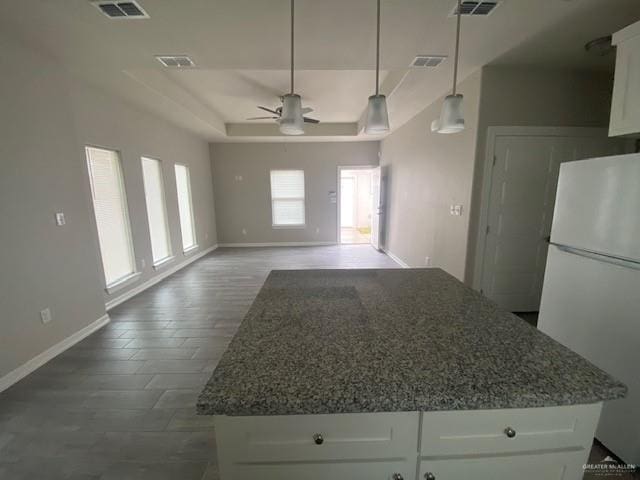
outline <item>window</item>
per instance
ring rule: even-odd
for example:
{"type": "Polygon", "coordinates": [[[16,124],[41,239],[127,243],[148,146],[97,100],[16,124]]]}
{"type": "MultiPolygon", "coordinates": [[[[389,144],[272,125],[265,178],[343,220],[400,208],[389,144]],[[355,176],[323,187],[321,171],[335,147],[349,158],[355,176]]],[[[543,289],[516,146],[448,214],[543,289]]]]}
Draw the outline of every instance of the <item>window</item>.
{"type": "Polygon", "coordinates": [[[128,214],[126,197],[120,160],[118,153],[114,151],[92,147],[86,147],[86,152],[93,204],[97,227],[100,248],[107,287],[122,282],[135,273],[135,266],[128,214]]]}
{"type": "Polygon", "coordinates": [[[191,191],[189,170],[186,166],[179,164],[175,164],[176,183],[178,200],[179,213],[183,247],[183,252],[196,247],[196,241],[191,191]]]}
{"type": "Polygon", "coordinates": [[[171,249],[167,217],[165,204],[164,187],[161,161],[149,158],[142,157],[142,166],[145,196],[154,266],[162,263],[171,257],[171,249]]]}
{"type": "Polygon", "coordinates": [[[297,227],[305,225],[305,193],[304,170],[271,170],[272,221],[273,227],[297,227]]]}

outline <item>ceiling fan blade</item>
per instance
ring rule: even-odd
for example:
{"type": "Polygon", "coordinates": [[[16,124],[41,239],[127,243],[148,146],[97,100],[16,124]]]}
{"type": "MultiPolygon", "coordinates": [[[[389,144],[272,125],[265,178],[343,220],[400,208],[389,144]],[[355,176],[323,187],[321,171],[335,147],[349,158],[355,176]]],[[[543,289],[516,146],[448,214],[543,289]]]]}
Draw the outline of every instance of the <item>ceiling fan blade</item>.
{"type": "Polygon", "coordinates": [[[307,117],[303,117],[303,119],[305,123],[318,124],[320,123],[320,121],[316,119],[314,119],[307,117]]]}
{"type": "Polygon", "coordinates": [[[310,107],[306,107],[302,108],[302,113],[305,114],[310,113],[314,111],[314,109],[310,107]]]}
{"type": "Polygon", "coordinates": [[[279,113],[275,110],[270,109],[262,106],[258,106],[256,107],[262,110],[266,111],[275,115],[279,115],[279,113]]]}
{"type": "Polygon", "coordinates": [[[248,120],[260,120],[273,119],[277,119],[280,117],[272,116],[264,116],[262,117],[252,117],[245,119],[248,120]]]}

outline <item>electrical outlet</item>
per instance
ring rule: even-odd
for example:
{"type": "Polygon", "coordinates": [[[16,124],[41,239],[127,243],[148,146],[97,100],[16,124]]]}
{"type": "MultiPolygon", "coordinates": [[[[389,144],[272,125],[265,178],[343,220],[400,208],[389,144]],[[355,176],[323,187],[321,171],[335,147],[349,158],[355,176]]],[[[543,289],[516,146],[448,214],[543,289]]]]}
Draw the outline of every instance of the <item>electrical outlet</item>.
{"type": "Polygon", "coordinates": [[[56,225],[58,226],[62,226],[66,224],[66,221],[65,216],[63,212],[57,212],[55,215],[56,225]]]}
{"type": "Polygon", "coordinates": [[[45,310],[40,311],[40,315],[42,323],[46,324],[52,321],[52,316],[51,312],[49,308],[43,309],[45,310]]]}
{"type": "Polygon", "coordinates": [[[208,232],[206,232],[205,235],[205,240],[208,240],[209,236],[208,232]]]}
{"type": "Polygon", "coordinates": [[[426,256],[425,259],[425,265],[427,266],[431,266],[431,260],[429,256],[426,256]]]}
{"type": "Polygon", "coordinates": [[[242,234],[245,236],[247,235],[247,231],[244,227],[242,230],[242,234]]]}
{"type": "Polygon", "coordinates": [[[320,232],[320,228],[318,227],[316,227],[315,232],[317,236],[320,232]]]}
{"type": "Polygon", "coordinates": [[[145,259],[141,259],[140,263],[141,265],[141,269],[143,269],[144,270],[146,266],[146,261],[145,259]]]}

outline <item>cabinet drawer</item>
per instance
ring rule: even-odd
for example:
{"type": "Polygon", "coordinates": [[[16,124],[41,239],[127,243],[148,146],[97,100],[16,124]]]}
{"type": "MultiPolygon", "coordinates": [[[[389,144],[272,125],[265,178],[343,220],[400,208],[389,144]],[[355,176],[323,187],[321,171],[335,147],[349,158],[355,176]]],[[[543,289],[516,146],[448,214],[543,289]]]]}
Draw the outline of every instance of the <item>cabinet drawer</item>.
{"type": "Polygon", "coordinates": [[[602,405],[599,404],[525,409],[431,412],[424,413],[422,418],[421,443],[421,456],[428,457],[492,454],[527,451],[575,448],[590,449],[602,405]]]}
{"type": "Polygon", "coordinates": [[[374,459],[401,459],[417,451],[419,416],[417,412],[400,413],[269,416],[243,417],[218,416],[215,421],[216,434],[218,438],[220,456],[233,463],[286,462],[301,461],[355,460],[374,459]]]}
{"type": "Polygon", "coordinates": [[[415,459],[411,462],[407,461],[355,463],[350,462],[327,464],[292,464],[270,465],[234,465],[229,472],[221,471],[221,477],[236,480],[362,480],[393,480],[393,474],[400,474],[404,480],[414,480],[416,471],[415,459]]]}
{"type": "Polygon", "coordinates": [[[418,480],[467,480],[471,478],[475,480],[494,480],[503,479],[532,480],[581,480],[584,472],[582,466],[586,459],[586,452],[562,452],[539,455],[526,455],[482,458],[448,459],[421,462],[418,480]]]}

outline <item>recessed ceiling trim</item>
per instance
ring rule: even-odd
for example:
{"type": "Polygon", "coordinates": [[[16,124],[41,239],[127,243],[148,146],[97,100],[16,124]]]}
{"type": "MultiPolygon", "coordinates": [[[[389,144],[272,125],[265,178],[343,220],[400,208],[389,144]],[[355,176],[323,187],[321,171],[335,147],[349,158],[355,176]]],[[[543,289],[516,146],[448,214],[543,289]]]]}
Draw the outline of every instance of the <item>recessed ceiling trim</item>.
{"type": "Polygon", "coordinates": [[[136,0],[119,1],[109,0],[92,0],[91,3],[103,14],[109,18],[115,20],[127,20],[146,19],[151,18],[136,0]]]}

